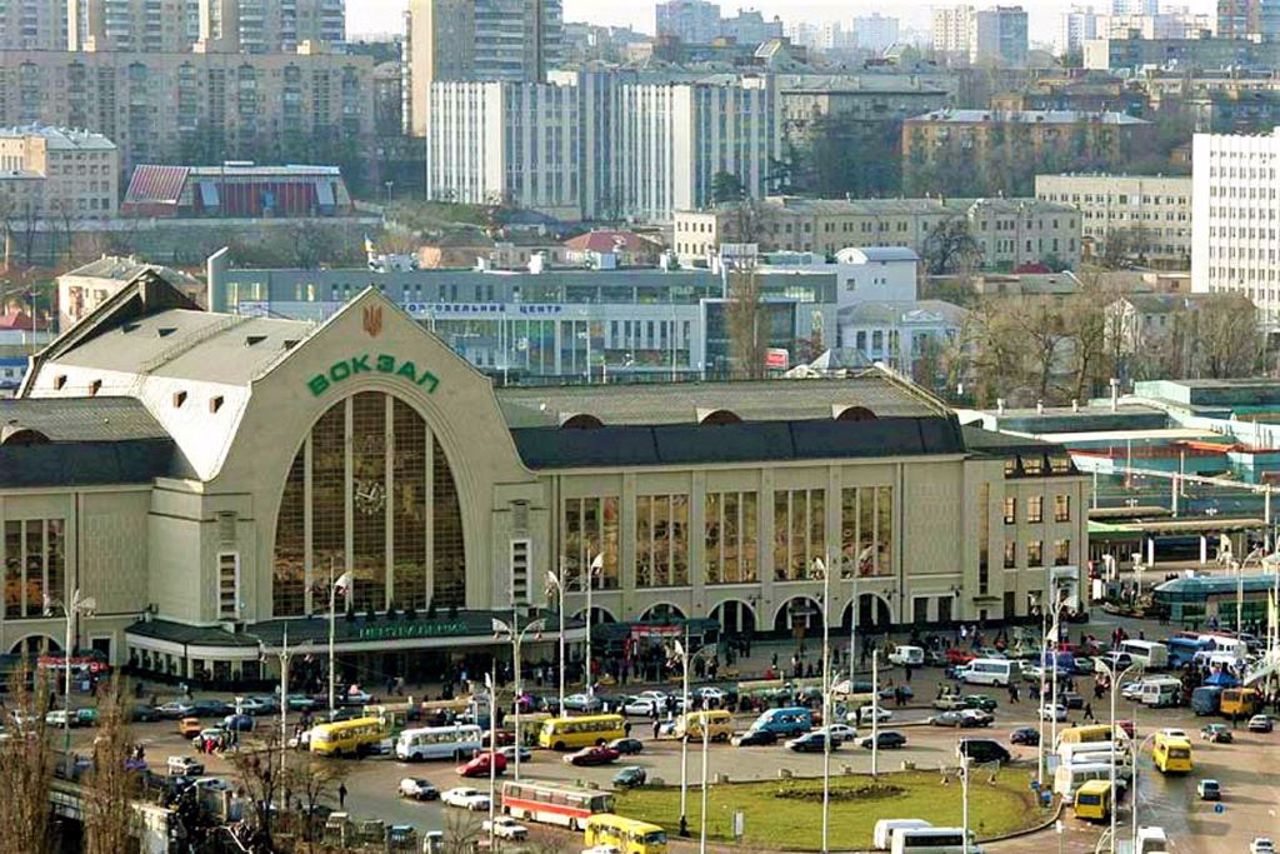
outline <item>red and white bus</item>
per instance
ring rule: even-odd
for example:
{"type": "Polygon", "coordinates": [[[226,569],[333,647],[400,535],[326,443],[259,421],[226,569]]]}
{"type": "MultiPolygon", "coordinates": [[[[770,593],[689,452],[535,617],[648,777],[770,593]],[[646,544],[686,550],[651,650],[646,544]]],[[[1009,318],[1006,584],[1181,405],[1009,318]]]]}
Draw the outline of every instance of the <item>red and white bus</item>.
{"type": "Polygon", "coordinates": [[[576,831],[584,828],[588,817],[595,814],[613,812],[613,796],[606,792],[526,779],[521,781],[503,781],[501,799],[502,812],[517,818],[564,826],[576,831]]]}

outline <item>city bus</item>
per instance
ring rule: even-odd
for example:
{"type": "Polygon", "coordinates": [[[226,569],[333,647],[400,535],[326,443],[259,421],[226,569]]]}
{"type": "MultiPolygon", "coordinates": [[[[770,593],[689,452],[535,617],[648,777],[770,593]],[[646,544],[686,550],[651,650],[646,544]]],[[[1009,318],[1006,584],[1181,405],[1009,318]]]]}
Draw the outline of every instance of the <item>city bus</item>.
{"type": "Polygon", "coordinates": [[[1185,737],[1172,736],[1161,733],[1156,736],[1152,751],[1152,757],[1155,767],[1165,774],[1174,774],[1189,773],[1192,769],[1191,743],[1185,737]]]}
{"type": "Polygon", "coordinates": [[[358,718],[351,720],[318,725],[311,730],[309,741],[309,748],[312,753],[330,756],[358,756],[372,751],[388,734],[382,721],[377,718],[358,718]]]}
{"type": "Polygon", "coordinates": [[[482,748],[482,731],[477,725],[457,725],[453,726],[417,728],[403,730],[395,744],[395,756],[402,761],[417,761],[435,759],[449,759],[457,761],[470,757],[482,748]]]}
{"type": "Polygon", "coordinates": [[[1126,639],[1120,642],[1119,652],[1128,653],[1134,661],[1140,662],[1145,670],[1157,670],[1166,668],[1169,664],[1169,651],[1166,645],[1159,642],[1136,639],[1126,639]]]}
{"type": "Polygon", "coordinates": [[[1181,668],[1191,663],[1198,652],[1211,649],[1210,643],[1196,635],[1175,635],[1165,640],[1167,649],[1169,666],[1175,668],[1181,668]]]}
{"type": "Polygon", "coordinates": [[[624,717],[615,714],[562,718],[549,718],[543,721],[538,742],[541,747],[554,749],[560,751],[605,743],[616,738],[623,738],[626,734],[624,717]]]}
{"type": "Polygon", "coordinates": [[[517,818],[544,823],[565,826],[574,831],[582,830],[592,816],[613,811],[613,796],[610,792],[572,787],[564,784],[525,779],[520,781],[503,781],[501,792],[501,809],[503,813],[517,818]]]}
{"type": "Polygon", "coordinates": [[[622,854],[664,854],[667,850],[667,833],[659,826],[609,813],[590,816],[584,832],[585,847],[610,846],[622,854]]]}

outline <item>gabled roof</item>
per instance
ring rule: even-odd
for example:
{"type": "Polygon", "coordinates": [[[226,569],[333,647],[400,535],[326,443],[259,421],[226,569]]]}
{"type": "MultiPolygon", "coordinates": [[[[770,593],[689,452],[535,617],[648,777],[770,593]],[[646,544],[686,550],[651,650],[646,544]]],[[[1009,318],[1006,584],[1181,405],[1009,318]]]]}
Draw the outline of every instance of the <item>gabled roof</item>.
{"type": "Polygon", "coordinates": [[[563,245],[571,251],[582,252],[609,253],[624,251],[631,252],[655,251],[658,247],[655,243],[633,232],[613,230],[595,230],[566,240],[563,245]]]}

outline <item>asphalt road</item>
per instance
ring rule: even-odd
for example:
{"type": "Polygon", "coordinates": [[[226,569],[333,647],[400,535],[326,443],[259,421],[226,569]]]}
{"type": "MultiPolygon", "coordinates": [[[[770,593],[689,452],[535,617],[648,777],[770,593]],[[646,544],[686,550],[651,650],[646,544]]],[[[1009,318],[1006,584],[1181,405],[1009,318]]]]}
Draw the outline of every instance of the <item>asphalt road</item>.
{"type": "MultiPolygon", "coordinates": [[[[1255,835],[1280,836],[1280,775],[1274,766],[1280,757],[1280,734],[1249,734],[1241,727],[1232,745],[1211,745],[1196,738],[1193,754],[1196,770],[1185,778],[1166,778],[1154,770],[1146,753],[1139,764],[1140,823],[1164,826],[1178,854],[1245,852],[1255,835]],[[1196,799],[1195,784],[1202,777],[1216,777],[1224,788],[1223,813],[1196,799]]],[[[465,781],[456,774],[452,762],[405,764],[386,757],[358,760],[317,759],[347,764],[347,809],[358,817],[377,817],[389,824],[410,824],[422,830],[445,828],[447,810],[437,802],[407,802],[397,796],[398,781],[404,776],[424,776],[442,790],[464,784],[485,790],[489,779],[465,781]]],[[[887,728],[901,726],[909,741],[904,749],[878,752],[880,770],[897,770],[906,760],[924,769],[954,764],[956,738],[962,734],[994,737],[1006,742],[1012,728],[1035,724],[1035,705],[1027,700],[1012,706],[1003,693],[992,692],[1001,702],[995,725],[988,729],[956,731],[918,724],[931,712],[924,708],[898,709],[887,728]]],[[[781,746],[746,748],[712,744],[708,754],[710,775],[725,774],[731,781],[773,779],[783,767],[798,776],[820,776],[822,754],[794,754],[781,746]]],[[[987,847],[991,852],[1041,854],[1059,844],[1064,852],[1092,852],[1101,829],[1074,819],[1069,808],[1064,815],[1065,832],[1060,839],[1052,832],[987,847]]],[[[645,767],[650,777],[677,785],[680,779],[680,744],[672,740],[653,741],[647,722],[637,719],[633,734],[645,740],[645,753],[619,762],[645,767]]],[[[532,761],[522,763],[522,776],[607,786],[618,766],[575,768],[550,751],[535,751],[532,761]]],[[[177,735],[174,722],[136,725],[135,732],[146,747],[148,760],[160,771],[168,754],[193,754],[189,745],[177,735]]],[[[1136,719],[1141,735],[1159,727],[1179,726],[1195,732],[1210,719],[1196,719],[1188,709],[1155,710],[1120,702],[1117,717],[1136,719]]],[[[861,747],[845,746],[832,757],[833,773],[871,771],[871,753],[861,747]]],[[[934,696],[940,670],[917,671],[913,684],[921,704],[934,696]]],[[[692,786],[701,774],[701,744],[691,744],[687,773],[692,786]]],[[[1025,763],[1029,782],[1036,769],[1036,748],[1016,747],[1015,758],[1025,763]]],[[[231,775],[228,763],[218,756],[206,760],[209,775],[231,775]]],[[[1118,815],[1122,827],[1128,827],[1131,813],[1126,802],[1118,815]]],[[[76,741],[84,745],[93,736],[89,730],[76,731],[76,741]]],[[[278,726],[278,717],[259,719],[259,726],[278,726]]],[[[1106,702],[1094,703],[1096,715],[1106,716],[1106,702]]],[[[745,728],[750,718],[741,718],[740,728],[745,728]]]]}

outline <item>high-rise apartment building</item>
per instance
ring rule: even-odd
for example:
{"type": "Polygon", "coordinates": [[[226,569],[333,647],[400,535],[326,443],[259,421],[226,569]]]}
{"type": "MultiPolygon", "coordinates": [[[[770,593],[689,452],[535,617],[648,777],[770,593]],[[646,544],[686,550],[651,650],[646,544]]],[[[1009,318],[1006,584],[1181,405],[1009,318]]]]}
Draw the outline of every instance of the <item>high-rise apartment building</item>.
{"type": "Polygon", "coordinates": [[[1280,38],[1280,0],[1217,0],[1217,33],[1218,37],[1238,39],[1259,38],[1265,40],[1272,40],[1280,38]]]}
{"type": "Polygon", "coordinates": [[[760,11],[740,9],[735,16],[721,19],[719,26],[719,36],[742,45],[758,45],[771,39],[783,37],[783,23],[778,17],[767,21],[760,11]]]}
{"type": "Polygon", "coordinates": [[[675,210],[701,207],[711,202],[714,177],[721,172],[735,175],[751,196],[764,195],[773,163],[781,152],[781,126],[777,94],[770,78],[745,77],[728,84],[641,84],[615,73],[557,74],[557,82],[545,84],[491,83],[435,83],[429,101],[432,118],[427,144],[427,198],[486,205],[501,202],[542,210],[563,218],[619,218],[631,216],[652,221],[669,221],[675,210]]]}
{"type": "Polygon", "coordinates": [[[67,29],[66,0],[3,0],[0,4],[0,49],[27,49],[60,50],[65,49],[67,44],[67,29]]]}
{"type": "Polygon", "coordinates": [[[970,62],[974,64],[991,63],[1002,67],[1015,68],[1025,67],[1028,53],[1028,14],[1021,6],[1006,7],[999,6],[978,11],[971,17],[970,62]]]}
{"type": "Polygon", "coordinates": [[[1142,15],[1154,15],[1159,14],[1159,0],[1111,0],[1111,14],[1117,16],[1142,15]]]}
{"type": "Polygon", "coordinates": [[[933,10],[932,21],[932,48],[937,53],[968,57],[970,51],[972,20],[974,13],[974,7],[969,5],[937,7],[933,10]]]}
{"type": "Polygon", "coordinates": [[[415,136],[426,136],[430,122],[428,106],[432,84],[439,81],[486,81],[541,82],[560,60],[563,44],[563,13],[561,0],[411,0],[406,20],[405,57],[405,130],[415,136]]]}
{"type": "Polygon", "coordinates": [[[1055,52],[1060,56],[1082,53],[1084,41],[1098,38],[1103,16],[1096,14],[1093,6],[1077,7],[1059,15],[1059,26],[1055,38],[1055,52]]]}
{"type": "Polygon", "coordinates": [[[206,52],[291,53],[307,42],[339,45],[345,42],[345,0],[199,0],[200,49],[206,52]]]}
{"type": "Polygon", "coordinates": [[[188,52],[198,37],[200,0],[64,0],[67,38],[66,48],[75,51],[140,51],[150,53],[188,52]]]}
{"type": "Polygon", "coordinates": [[[1251,298],[1271,325],[1280,320],[1280,225],[1276,222],[1279,205],[1276,198],[1277,164],[1280,160],[1280,129],[1269,135],[1235,135],[1195,134],[1193,143],[1192,236],[1192,289],[1196,292],[1238,292],[1251,298]]]}
{"type": "Polygon", "coordinates": [[[877,52],[881,52],[898,42],[900,33],[900,23],[898,18],[874,13],[870,15],[854,17],[852,26],[856,47],[877,52]]]}
{"type": "Polygon", "coordinates": [[[692,44],[708,44],[720,35],[720,8],[717,4],[703,0],[669,0],[656,5],[655,10],[656,33],[658,37],[674,37],[685,43],[692,44]]]}
{"type": "Polygon", "coordinates": [[[372,61],[369,57],[338,54],[270,54],[94,52],[0,51],[0,126],[39,124],[93,129],[116,142],[125,171],[138,163],[215,162],[225,159],[253,159],[280,162],[334,162],[345,148],[363,152],[371,145],[373,116],[372,61]]]}

